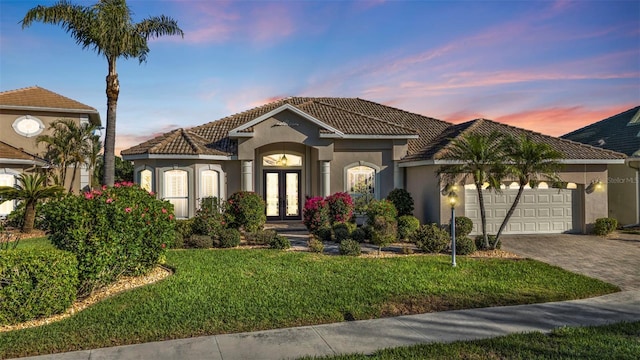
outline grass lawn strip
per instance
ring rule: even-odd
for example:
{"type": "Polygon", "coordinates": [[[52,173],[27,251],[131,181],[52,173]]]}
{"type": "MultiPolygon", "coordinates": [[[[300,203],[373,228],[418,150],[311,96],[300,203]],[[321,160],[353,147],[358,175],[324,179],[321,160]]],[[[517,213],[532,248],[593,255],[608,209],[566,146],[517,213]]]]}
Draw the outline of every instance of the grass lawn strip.
{"type": "Polygon", "coordinates": [[[232,249],[228,250],[180,250],[167,252],[167,262],[175,271],[174,275],[159,283],[129,291],[107,299],[69,318],[46,326],[0,333],[0,358],[36,355],[188,337],[260,330],[344,321],[345,318],[364,319],[421,312],[557,301],[596,296],[618,291],[615,286],[533,260],[477,259],[459,257],[458,268],[451,268],[449,256],[413,256],[378,259],[330,256],[301,252],[232,249]]]}
{"type": "Polygon", "coordinates": [[[483,340],[465,341],[449,343],[441,343],[425,344],[380,350],[370,355],[357,354],[321,357],[306,357],[301,359],[346,360],[366,360],[441,359],[563,359],[571,360],[576,359],[623,359],[636,360],[640,351],[640,322],[630,322],[603,326],[583,327],[569,327],[559,328],[547,334],[537,332],[511,335],[483,340]]]}

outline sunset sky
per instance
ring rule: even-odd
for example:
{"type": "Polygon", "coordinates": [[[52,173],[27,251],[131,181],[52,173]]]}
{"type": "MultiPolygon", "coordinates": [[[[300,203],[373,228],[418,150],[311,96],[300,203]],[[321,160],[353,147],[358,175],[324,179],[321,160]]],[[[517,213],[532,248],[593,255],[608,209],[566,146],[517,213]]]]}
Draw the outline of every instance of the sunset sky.
{"type": "MultiPolygon", "coordinates": [[[[135,21],[162,14],[175,18],[185,33],[184,39],[172,36],[151,41],[147,64],[120,58],[118,65],[121,87],[117,121],[117,149],[123,149],[175,128],[196,126],[286,96],[316,96],[359,97],[455,123],[483,117],[551,135],[561,135],[640,104],[640,1],[257,1],[129,0],[135,21]]],[[[48,1],[0,1],[0,92],[37,85],[97,108],[106,122],[105,80],[107,61],[90,50],[82,50],[60,26],[36,24],[23,30],[19,22],[32,6],[54,4],[48,1]]],[[[89,6],[97,1],[71,1],[89,6]]]]}

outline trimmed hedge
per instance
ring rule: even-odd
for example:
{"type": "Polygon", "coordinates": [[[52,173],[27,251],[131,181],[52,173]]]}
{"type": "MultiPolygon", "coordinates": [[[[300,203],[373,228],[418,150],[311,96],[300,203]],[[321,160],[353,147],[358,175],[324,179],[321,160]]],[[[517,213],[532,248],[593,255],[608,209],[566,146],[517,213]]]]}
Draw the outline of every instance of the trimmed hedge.
{"type": "Polygon", "coordinates": [[[348,239],[340,243],[339,248],[339,252],[341,255],[352,256],[359,256],[361,253],[361,249],[360,245],[357,241],[350,239],[348,239]]]}
{"type": "Polygon", "coordinates": [[[411,215],[404,215],[398,217],[398,223],[397,221],[398,229],[398,239],[403,241],[411,237],[412,234],[420,228],[420,221],[415,217],[411,215]]]}
{"type": "Polygon", "coordinates": [[[227,229],[221,230],[218,240],[220,248],[230,248],[239,246],[241,241],[241,236],[240,232],[236,229],[231,228],[227,229]]]}
{"type": "Polygon", "coordinates": [[[75,256],[69,252],[53,249],[17,249],[0,252],[0,325],[15,324],[61,313],[71,306],[76,298],[78,282],[78,262],[75,256]]]}
{"type": "Polygon", "coordinates": [[[415,232],[411,238],[411,241],[415,243],[422,251],[429,253],[440,253],[448,246],[451,239],[448,232],[442,229],[437,224],[433,223],[431,224],[426,224],[422,226],[415,232]]]}
{"type": "Polygon", "coordinates": [[[595,220],[594,229],[594,234],[601,236],[605,236],[613,232],[617,227],[618,223],[617,219],[613,218],[599,218],[595,220]]]}
{"type": "Polygon", "coordinates": [[[247,232],[255,232],[263,228],[266,222],[265,203],[261,196],[254,192],[244,191],[240,191],[231,195],[226,202],[226,210],[224,214],[228,228],[242,229],[247,232]]]}
{"type": "Polygon", "coordinates": [[[393,203],[397,211],[397,216],[404,216],[413,215],[414,205],[414,201],[410,193],[406,189],[395,188],[388,194],[387,199],[393,203]]]}
{"type": "Polygon", "coordinates": [[[456,253],[460,255],[469,255],[473,253],[477,250],[476,245],[474,240],[466,236],[461,236],[463,237],[456,237],[456,253]]]}

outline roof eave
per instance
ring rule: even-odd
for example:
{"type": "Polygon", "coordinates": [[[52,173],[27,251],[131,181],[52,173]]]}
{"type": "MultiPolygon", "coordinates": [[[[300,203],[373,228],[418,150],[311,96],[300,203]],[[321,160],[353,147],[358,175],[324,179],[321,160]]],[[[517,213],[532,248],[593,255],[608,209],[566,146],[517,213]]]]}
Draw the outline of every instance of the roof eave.
{"type": "Polygon", "coordinates": [[[11,158],[0,158],[0,164],[9,164],[30,165],[36,165],[43,166],[48,164],[46,161],[40,160],[15,159],[11,158]]]}
{"type": "Polygon", "coordinates": [[[88,114],[92,124],[98,126],[102,126],[99,112],[97,110],[79,109],[62,108],[44,107],[28,106],[8,105],[0,105],[0,109],[14,110],[29,111],[57,112],[75,113],[82,114],[88,114]]]}
{"type": "MultiPolygon", "coordinates": [[[[465,162],[456,160],[438,159],[437,160],[431,159],[424,160],[411,160],[399,163],[399,167],[415,167],[419,166],[440,165],[457,165],[462,164],[465,162]]],[[[574,165],[578,164],[581,165],[585,164],[587,165],[610,164],[625,164],[626,159],[562,159],[558,161],[561,164],[570,165],[574,165]]],[[[640,161],[640,158],[637,160],[640,161]]]]}
{"type": "Polygon", "coordinates": [[[123,160],[132,161],[136,160],[153,159],[162,159],[185,160],[233,160],[233,156],[223,155],[217,155],[195,154],[186,155],[174,154],[149,154],[146,153],[142,154],[122,155],[123,160]]]}
{"type": "Polygon", "coordinates": [[[334,134],[320,134],[320,138],[330,138],[353,139],[417,139],[420,137],[417,135],[374,135],[352,134],[345,134],[341,136],[334,134]]]}

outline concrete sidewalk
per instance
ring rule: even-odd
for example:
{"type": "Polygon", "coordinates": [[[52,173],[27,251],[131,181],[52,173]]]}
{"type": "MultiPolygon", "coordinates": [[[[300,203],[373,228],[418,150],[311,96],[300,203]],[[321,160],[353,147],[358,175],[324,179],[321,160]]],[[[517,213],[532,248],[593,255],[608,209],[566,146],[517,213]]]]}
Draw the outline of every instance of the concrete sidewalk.
{"type": "Polygon", "coordinates": [[[478,339],[523,332],[540,331],[546,332],[561,326],[577,326],[600,325],[624,321],[640,321],[640,290],[633,290],[588,299],[560,302],[452,311],[388,318],[263,331],[200,337],[107,348],[33,357],[27,359],[52,360],[148,359],[158,360],[169,359],[199,360],[204,359],[287,359],[310,355],[327,355],[359,352],[371,353],[379,349],[423,343],[478,339]]]}

